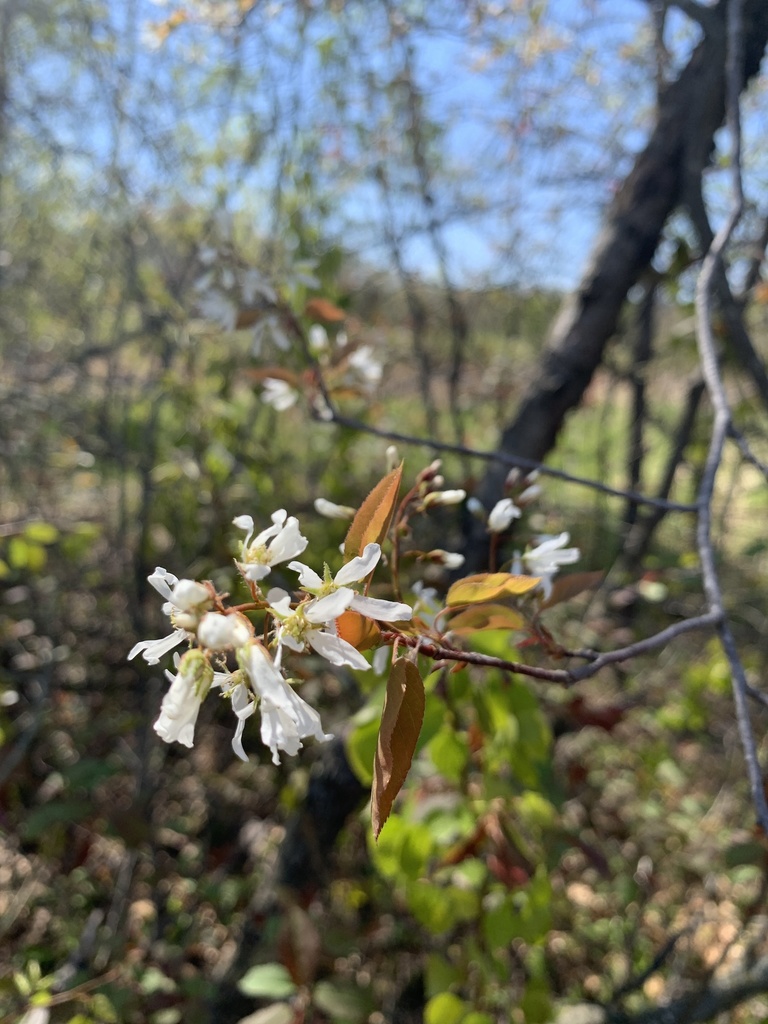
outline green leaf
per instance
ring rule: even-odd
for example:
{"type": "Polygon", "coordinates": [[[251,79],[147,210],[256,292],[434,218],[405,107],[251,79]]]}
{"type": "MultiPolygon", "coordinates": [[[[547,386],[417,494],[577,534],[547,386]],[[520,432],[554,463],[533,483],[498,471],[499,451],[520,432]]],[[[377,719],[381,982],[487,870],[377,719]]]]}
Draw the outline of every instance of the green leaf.
{"type": "Polygon", "coordinates": [[[480,912],[480,897],[478,891],[451,886],[439,886],[423,879],[417,879],[407,884],[406,895],[409,908],[414,917],[432,933],[438,935],[447,933],[463,922],[474,922],[480,912]]]}
{"type": "Polygon", "coordinates": [[[427,825],[419,822],[407,822],[401,817],[395,814],[390,819],[387,830],[380,837],[373,850],[373,855],[377,867],[381,874],[388,878],[397,879],[407,878],[416,879],[424,874],[429,859],[433,856],[435,845],[431,831],[427,825]]]}
{"type": "Polygon", "coordinates": [[[297,988],[286,968],[280,963],[267,963],[252,967],[240,980],[237,984],[239,991],[246,996],[255,997],[280,999],[292,996],[296,993],[297,988]]]}
{"type": "Polygon", "coordinates": [[[33,810],[22,824],[21,833],[26,840],[33,840],[38,838],[53,825],[81,822],[94,812],[91,805],[84,801],[69,800],[60,802],[51,802],[33,810]]]}
{"type": "Polygon", "coordinates": [[[466,738],[463,734],[459,735],[454,728],[449,725],[445,725],[429,744],[428,751],[431,759],[438,771],[447,779],[454,782],[460,782],[469,759],[469,750],[466,738]]]}
{"type": "Polygon", "coordinates": [[[379,714],[377,709],[370,718],[353,728],[344,741],[347,757],[355,775],[363,785],[368,786],[372,784],[373,778],[373,764],[377,748],[379,728],[379,714]]]}
{"type": "Polygon", "coordinates": [[[314,987],[312,997],[314,1005],[329,1016],[335,1024],[361,1024],[368,1019],[375,1008],[370,992],[351,983],[321,981],[314,987]]]}
{"type": "Polygon", "coordinates": [[[58,539],[59,535],[58,529],[50,523],[41,521],[31,523],[25,526],[23,533],[28,540],[41,544],[52,544],[58,539]]]}
{"type": "Polygon", "coordinates": [[[378,838],[408,773],[424,718],[425,702],[424,684],[416,666],[405,658],[400,658],[393,664],[388,681],[374,764],[374,775],[371,799],[372,822],[374,837],[378,838]]]}
{"type": "Polygon", "coordinates": [[[424,1009],[424,1024],[461,1024],[469,1008],[468,1004],[452,993],[441,993],[428,1001],[424,1009]]]}
{"type": "Polygon", "coordinates": [[[142,974],[139,980],[139,985],[142,992],[146,995],[150,995],[156,993],[170,993],[176,991],[176,983],[158,968],[154,967],[148,967],[142,974]]]}
{"type": "Polygon", "coordinates": [[[425,984],[427,995],[431,997],[446,991],[453,985],[460,984],[462,979],[462,971],[442,955],[437,953],[433,953],[428,956],[425,971],[425,984]]]}
{"type": "Polygon", "coordinates": [[[296,1013],[290,1004],[283,1002],[279,1002],[263,1008],[239,1020],[236,1024],[292,1024],[296,1018],[296,1013]]]}

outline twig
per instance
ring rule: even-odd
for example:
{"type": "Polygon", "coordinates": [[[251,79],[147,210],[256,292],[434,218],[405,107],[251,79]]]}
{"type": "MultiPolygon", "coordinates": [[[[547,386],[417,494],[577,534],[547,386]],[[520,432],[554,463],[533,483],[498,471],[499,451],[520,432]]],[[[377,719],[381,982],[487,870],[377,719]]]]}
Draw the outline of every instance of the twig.
{"type": "Polygon", "coordinates": [[[742,214],[744,204],[741,174],[741,144],[739,99],[741,84],[741,59],[743,27],[743,0],[732,0],[727,9],[727,120],[730,127],[733,203],[728,218],[715,237],[705,257],[696,288],[697,341],[704,379],[715,412],[709,449],[698,496],[697,542],[702,568],[704,589],[711,613],[716,618],[721,644],[730,666],[737,724],[743,749],[754,807],[760,827],[768,834],[768,807],[747,703],[748,685],[736,645],[724,613],[721,587],[716,565],[711,533],[713,494],[724,445],[731,425],[731,413],[718,363],[712,323],[712,297],[716,276],[721,270],[722,255],[742,214]]]}
{"type": "Polygon", "coordinates": [[[446,646],[421,636],[396,633],[392,631],[382,631],[382,638],[388,642],[393,640],[419,652],[436,661],[451,661],[508,671],[534,678],[565,685],[571,685],[592,677],[607,665],[619,663],[662,647],[677,637],[693,630],[717,626],[721,621],[722,613],[710,612],[683,620],[657,633],[621,648],[597,655],[590,651],[574,652],[573,657],[589,657],[593,659],[586,665],[572,669],[549,669],[446,646]]]}
{"type": "Polygon", "coordinates": [[[344,416],[331,406],[331,417],[328,421],[361,432],[399,443],[423,447],[438,451],[476,458],[526,470],[538,470],[542,475],[578,486],[583,486],[603,494],[670,511],[693,513],[697,511],[697,504],[675,502],[665,499],[656,498],[619,488],[615,488],[592,479],[576,476],[534,460],[493,450],[483,450],[428,438],[423,438],[373,426],[351,417],[344,416]]]}

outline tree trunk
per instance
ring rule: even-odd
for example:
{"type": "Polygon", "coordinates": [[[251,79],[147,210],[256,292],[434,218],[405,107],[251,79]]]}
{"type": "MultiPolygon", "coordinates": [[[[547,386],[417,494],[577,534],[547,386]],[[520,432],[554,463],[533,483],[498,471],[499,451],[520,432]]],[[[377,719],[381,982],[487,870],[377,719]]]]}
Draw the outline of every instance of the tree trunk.
{"type": "MultiPolygon", "coordinates": [[[[568,411],[577,406],[603,358],[605,347],[614,332],[627,293],[647,268],[657,248],[665,222],[684,199],[687,183],[698,179],[711,157],[714,134],[725,118],[726,0],[722,0],[714,7],[701,9],[705,33],[679,77],[659,97],[655,124],[646,145],[612,201],[583,278],[574,292],[564,301],[550,333],[533,382],[513,421],[503,431],[498,448],[506,455],[542,460],[554,445],[568,411]]],[[[768,3],[764,0],[745,0],[743,86],[757,73],[768,38],[768,3]]],[[[500,496],[508,468],[492,463],[482,481],[477,496],[489,509],[500,496]]],[[[480,536],[469,538],[468,551],[482,551],[483,542],[480,536]]]]}

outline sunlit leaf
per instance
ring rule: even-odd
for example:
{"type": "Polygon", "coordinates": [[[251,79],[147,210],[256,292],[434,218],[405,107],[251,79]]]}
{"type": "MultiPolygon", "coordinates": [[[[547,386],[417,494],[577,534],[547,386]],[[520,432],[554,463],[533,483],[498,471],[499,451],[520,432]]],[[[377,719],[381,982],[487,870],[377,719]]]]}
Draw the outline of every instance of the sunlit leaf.
{"type": "Polygon", "coordinates": [[[378,645],[381,634],[380,629],[374,621],[352,610],[347,610],[336,620],[336,624],[338,636],[345,640],[358,650],[366,650],[378,645]]]}
{"type": "Polygon", "coordinates": [[[449,627],[452,633],[465,634],[485,630],[514,630],[524,628],[527,620],[517,611],[504,605],[491,603],[468,608],[460,612],[451,618],[449,627]]]}
{"type": "Polygon", "coordinates": [[[24,529],[24,535],[28,540],[42,544],[50,544],[55,542],[59,536],[59,531],[53,524],[41,521],[28,524],[24,529]]]}
{"type": "Polygon", "coordinates": [[[236,1024],[291,1024],[295,1021],[296,1017],[295,1011],[289,1003],[283,1002],[278,1002],[263,1008],[239,1020],[236,1024]]]}
{"type": "Polygon", "coordinates": [[[293,995],[296,991],[296,986],[287,970],[281,963],[267,963],[255,966],[248,970],[237,984],[239,991],[246,996],[281,999],[293,995]]]}
{"type": "Polygon", "coordinates": [[[403,784],[409,770],[423,721],[425,706],[425,695],[423,682],[416,666],[405,658],[399,658],[393,666],[388,681],[374,765],[374,776],[371,799],[373,834],[377,839],[391,811],[393,803],[403,784]]]}
{"type": "Polygon", "coordinates": [[[344,549],[346,558],[350,559],[361,554],[368,543],[382,543],[388,532],[397,501],[402,475],[402,464],[385,476],[372,490],[360,506],[351,524],[345,540],[344,549]]]}
{"type": "Polygon", "coordinates": [[[446,600],[447,605],[462,605],[492,601],[501,597],[522,595],[534,589],[540,582],[540,578],[506,573],[484,573],[467,577],[454,583],[449,590],[446,600]]]}

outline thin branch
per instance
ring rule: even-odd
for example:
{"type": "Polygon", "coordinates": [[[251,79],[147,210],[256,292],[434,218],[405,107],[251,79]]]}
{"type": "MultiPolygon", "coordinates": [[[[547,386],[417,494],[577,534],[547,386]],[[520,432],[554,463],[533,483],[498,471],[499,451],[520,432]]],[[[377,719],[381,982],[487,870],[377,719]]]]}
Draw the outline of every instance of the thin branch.
{"type": "Polygon", "coordinates": [[[632,501],[636,503],[672,511],[692,513],[697,511],[697,504],[675,502],[609,486],[592,479],[576,476],[554,468],[535,460],[498,451],[477,449],[470,447],[406,434],[369,425],[357,419],[343,415],[331,406],[331,415],[327,421],[391,441],[428,448],[438,451],[476,458],[530,471],[537,470],[543,475],[614,497],[632,501]]]}
{"type": "Polygon", "coordinates": [[[590,652],[574,652],[574,656],[592,658],[589,664],[573,669],[548,669],[442,645],[429,638],[397,633],[393,631],[382,632],[382,638],[387,642],[395,642],[424,654],[433,660],[451,661],[507,671],[563,685],[572,685],[591,678],[608,665],[623,662],[665,646],[672,640],[690,631],[717,626],[721,623],[722,616],[712,611],[704,614],[683,620],[655,634],[621,648],[601,654],[590,652]]]}
{"type": "Polygon", "coordinates": [[[705,257],[696,290],[697,341],[703,374],[715,413],[709,449],[700,486],[698,504],[697,543],[701,562],[704,588],[711,614],[716,617],[721,644],[730,666],[737,724],[744,754],[753,802],[758,821],[764,832],[768,832],[768,809],[747,700],[747,681],[734,639],[724,614],[722,593],[716,565],[711,532],[713,499],[717,474],[722,460],[723,449],[731,424],[731,414],[718,362],[712,322],[712,298],[715,282],[722,269],[722,255],[742,214],[744,203],[741,173],[741,143],[739,98],[742,78],[741,68],[743,36],[743,0],[732,0],[727,11],[728,48],[727,53],[727,121],[730,128],[733,202],[728,218],[716,235],[705,257]]]}

